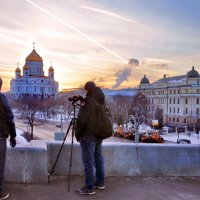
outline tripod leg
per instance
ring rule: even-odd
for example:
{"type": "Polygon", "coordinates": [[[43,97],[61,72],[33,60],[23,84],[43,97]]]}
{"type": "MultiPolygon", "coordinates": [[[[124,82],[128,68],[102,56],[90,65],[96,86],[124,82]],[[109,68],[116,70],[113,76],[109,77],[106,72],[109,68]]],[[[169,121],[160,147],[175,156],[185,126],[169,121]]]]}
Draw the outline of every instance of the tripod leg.
{"type": "Polygon", "coordinates": [[[55,162],[51,171],[49,175],[48,173],[48,181],[49,183],[49,179],[50,177],[53,173],[56,165],[61,152],[63,147],[68,134],[71,127],[74,123],[74,119],[72,119],[68,127],[68,129],[65,136],[63,140],[63,142],[60,149],[55,162]]]}
{"type": "Polygon", "coordinates": [[[74,141],[75,127],[75,118],[72,125],[72,141],[71,145],[70,158],[69,170],[68,177],[68,193],[70,189],[71,178],[71,174],[72,162],[73,148],[74,141]]]}

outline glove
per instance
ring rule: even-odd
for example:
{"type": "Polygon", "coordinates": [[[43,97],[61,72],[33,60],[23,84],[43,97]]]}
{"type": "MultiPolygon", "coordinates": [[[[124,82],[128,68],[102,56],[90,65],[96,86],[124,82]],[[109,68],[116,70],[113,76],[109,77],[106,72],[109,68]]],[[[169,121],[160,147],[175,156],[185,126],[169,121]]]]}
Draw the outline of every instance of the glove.
{"type": "Polygon", "coordinates": [[[77,142],[81,142],[81,137],[77,137],[76,135],[76,138],[77,142]]]}
{"type": "Polygon", "coordinates": [[[14,138],[10,138],[10,145],[13,149],[16,145],[16,139],[14,138]]]}

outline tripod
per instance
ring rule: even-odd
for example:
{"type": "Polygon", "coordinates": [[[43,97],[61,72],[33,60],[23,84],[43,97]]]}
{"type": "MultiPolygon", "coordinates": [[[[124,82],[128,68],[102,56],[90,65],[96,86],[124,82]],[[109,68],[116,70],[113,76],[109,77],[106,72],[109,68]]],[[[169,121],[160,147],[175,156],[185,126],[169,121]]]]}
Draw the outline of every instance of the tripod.
{"type": "Polygon", "coordinates": [[[63,142],[59,151],[57,155],[57,157],[54,164],[52,169],[50,173],[49,175],[48,173],[48,182],[50,181],[50,177],[53,173],[55,168],[61,152],[63,147],[68,134],[71,127],[72,127],[72,139],[70,151],[70,161],[69,165],[68,182],[68,191],[69,193],[70,186],[71,170],[72,164],[73,146],[74,142],[75,128],[75,124],[76,120],[75,113],[76,110],[75,109],[77,105],[78,105],[80,104],[75,104],[75,102],[72,103],[73,107],[73,118],[72,118],[68,127],[67,131],[63,140],[63,142]]]}

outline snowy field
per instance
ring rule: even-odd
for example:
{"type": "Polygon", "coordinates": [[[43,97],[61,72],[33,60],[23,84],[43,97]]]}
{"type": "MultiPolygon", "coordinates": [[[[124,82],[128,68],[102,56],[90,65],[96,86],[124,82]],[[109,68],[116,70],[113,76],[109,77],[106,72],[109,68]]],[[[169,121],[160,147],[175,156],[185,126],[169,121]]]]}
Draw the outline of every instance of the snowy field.
{"type": "MultiPolygon", "coordinates": [[[[186,139],[191,141],[191,144],[200,144],[200,139],[198,138],[198,134],[194,133],[191,133],[190,137],[189,135],[184,133],[180,133],[179,135],[179,139],[186,139]]],[[[178,138],[178,134],[174,133],[169,134],[163,135],[161,136],[165,139],[163,140],[171,141],[176,143],[178,138]]]]}
{"type": "MultiPolygon", "coordinates": [[[[189,137],[189,135],[184,133],[180,133],[179,135],[179,139],[186,139],[191,141],[191,144],[200,144],[200,139],[198,138],[198,134],[196,134],[192,133],[189,137]]],[[[28,143],[24,137],[20,135],[24,132],[20,131],[22,130],[16,129],[17,133],[17,138],[16,136],[17,144],[17,145],[21,145],[25,144],[24,145],[28,144],[28,143]]],[[[164,139],[165,140],[177,143],[178,135],[176,133],[172,133],[170,134],[162,135],[162,136],[164,139]]]]}
{"type": "MultiPolygon", "coordinates": [[[[16,136],[17,145],[20,145],[18,144],[23,145],[24,143],[24,145],[28,144],[27,140],[22,136],[20,135],[24,132],[18,129],[16,129],[17,137],[16,136]]],[[[7,143],[9,147],[9,140],[7,140],[7,143]]]]}

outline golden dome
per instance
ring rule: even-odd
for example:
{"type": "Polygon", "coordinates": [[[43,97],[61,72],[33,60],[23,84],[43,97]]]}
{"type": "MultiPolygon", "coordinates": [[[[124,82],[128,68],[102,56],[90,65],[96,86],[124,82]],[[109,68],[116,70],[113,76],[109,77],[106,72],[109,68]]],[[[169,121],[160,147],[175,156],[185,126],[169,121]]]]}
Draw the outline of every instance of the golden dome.
{"type": "Polygon", "coordinates": [[[30,68],[26,65],[24,65],[23,70],[28,70],[30,68]]]}
{"type": "Polygon", "coordinates": [[[51,66],[48,71],[50,72],[54,72],[54,70],[52,66],[51,66]]]}
{"type": "Polygon", "coordinates": [[[33,51],[26,57],[26,61],[37,61],[42,62],[43,61],[41,57],[39,55],[35,50],[34,48],[33,51]]]}
{"type": "Polygon", "coordinates": [[[21,72],[20,68],[18,66],[15,71],[17,72],[21,72]]]}

